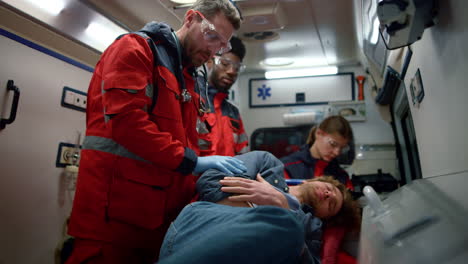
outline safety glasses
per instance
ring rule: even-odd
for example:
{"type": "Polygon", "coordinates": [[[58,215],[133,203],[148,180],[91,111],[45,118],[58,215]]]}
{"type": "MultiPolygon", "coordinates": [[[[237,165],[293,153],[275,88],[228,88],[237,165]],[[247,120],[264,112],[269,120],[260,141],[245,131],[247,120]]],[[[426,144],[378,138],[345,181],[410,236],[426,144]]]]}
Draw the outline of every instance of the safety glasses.
{"type": "Polygon", "coordinates": [[[214,61],[215,65],[216,65],[224,70],[228,70],[230,68],[234,70],[234,71],[238,73],[243,71],[245,69],[245,65],[239,62],[234,62],[231,60],[227,58],[224,58],[219,56],[215,56],[214,59],[214,61]]]}
{"type": "Polygon", "coordinates": [[[335,149],[333,150],[337,149],[339,150],[341,154],[347,153],[350,149],[349,145],[342,146],[337,142],[330,137],[328,136],[326,136],[324,137],[330,148],[335,149]]]}
{"type": "Polygon", "coordinates": [[[231,50],[231,46],[229,41],[230,40],[225,38],[217,32],[215,26],[207,20],[201,12],[197,11],[194,12],[198,15],[199,15],[202,20],[200,26],[204,39],[208,44],[208,45],[212,46],[216,49],[216,53],[219,54],[223,54],[231,50]]]}

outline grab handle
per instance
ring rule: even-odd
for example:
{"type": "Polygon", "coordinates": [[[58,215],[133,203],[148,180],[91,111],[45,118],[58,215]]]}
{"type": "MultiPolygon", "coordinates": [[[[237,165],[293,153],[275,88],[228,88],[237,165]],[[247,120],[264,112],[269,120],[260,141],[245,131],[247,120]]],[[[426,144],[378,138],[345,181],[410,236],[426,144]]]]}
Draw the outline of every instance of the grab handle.
{"type": "Polygon", "coordinates": [[[12,123],[15,121],[18,105],[20,95],[20,91],[19,88],[14,85],[14,81],[12,80],[8,80],[7,85],[7,91],[14,91],[14,96],[10,113],[10,117],[8,119],[2,118],[0,120],[0,129],[4,129],[7,125],[12,123]]]}
{"type": "Polygon", "coordinates": [[[373,211],[375,216],[382,214],[385,212],[385,208],[382,202],[377,194],[374,189],[370,186],[365,186],[363,190],[363,193],[367,200],[368,204],[373,211]]]}

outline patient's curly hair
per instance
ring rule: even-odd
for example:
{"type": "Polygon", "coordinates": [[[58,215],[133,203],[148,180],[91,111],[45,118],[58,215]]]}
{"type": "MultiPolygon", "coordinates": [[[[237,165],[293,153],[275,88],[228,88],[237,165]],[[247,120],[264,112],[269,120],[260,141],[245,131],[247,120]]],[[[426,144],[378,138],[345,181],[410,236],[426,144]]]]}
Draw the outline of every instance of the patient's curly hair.
{"type": "Polygon", "coordinates": [[[323,176],[310,179],[306,180],[300,185],[306,187],[308,182],[319,181],[329,183],[336,187],[342,193],[343,197],[343,203],[341,208],[336,215],[325,220],[325,224],[330,225],[334,225],[343,226],[351,230],[357,230],[360,228],[361,220],[361,208],[357,202],[353,198],[349,190],[341,183],[337,180],[330,176],[323,176]]]}

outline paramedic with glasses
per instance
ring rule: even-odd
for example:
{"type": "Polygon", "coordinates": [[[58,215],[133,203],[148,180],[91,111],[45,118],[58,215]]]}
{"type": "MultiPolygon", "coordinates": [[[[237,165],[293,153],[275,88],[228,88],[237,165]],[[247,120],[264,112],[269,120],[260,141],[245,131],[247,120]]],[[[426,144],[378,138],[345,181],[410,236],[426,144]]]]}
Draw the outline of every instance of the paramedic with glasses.
{"type": "MultiPolygon", "coordinates": [[[[307,139],[307,144],[303,146],[300,150],[280,159],[284,164],[284,174],[286,178],[301,179],[310,179],[324,175],[330,175],[346,186],[348,189],[353,190],[353,186],[349,176],[346,171],[341,168],[337,159],[338,156],[349,151],[349,144],[353,139],[353,132],[350,124],[344,117],[336,115],[325,118],[319,125],[312,128],[307,139]]],[[[340,251],[340,245],[347,231],[349,231],[342,227],[324,228],[322,255],[321,260],[323,264],[335,264],[340,262],[340,258],[349,258],[345,252],[340,251]]]]}
{"type": "Polygon", "coordinates": [[[165,233],[170,223],[191,200],[195,193],[196,174],[214,167],[230,175],[246,171],[242,161],[231,157],[221,156],[199,157],[198,136],[196,125],[200,107],[195,84],[196,77],[195,68],[201,66],[216,54],[227,52],[230,48],[229,41],[234,31],[240,27],[240,13],[229,0],[199,0],[186,12],[181,28],[175,32],[165,23],[150,22],[139,31],[120,36],[103,53],[95,69],[88,91],[86,139],[83,144],[77,188],[69,225],[69,234],[75,238],[74,248],[67,263],[153,263],[157,257],[165,233]]]}
{"type": "Polygon", "coordinates": [[[352,184],[348,174],[339,165],[337,158],[340,154],[345,153],[349,151],[349,144],[353,138],[353,132],[351,126],[347,120],[341,116],[330,116],[326,118],[317,126],[311,128],[306,144],[298,151],[280,159],[285,164],[285,177],[296,179],[309,179],[324,175],[328,175],[332,176],[339,181],[344,184],[350,189],[352,189],[352,184]]]}
{"type": "Polygon", "coordinates": [[[238,108],[228,100],[230,88],[236,81],[239,74],[244,68],[242,61],[246,53],[244,43],[238,38],[233,36],[230,41],[231,50],[221,55],[216,56],[211,60],[207,64],[211,71],[209,75],[209,83],[207,97],[209,108],[208,113],[204,116],[204,120],[199,131],[200,135],[199,144],[202,156],[219,155],[234,156],[248,151],[248,138],[238,108]]]}

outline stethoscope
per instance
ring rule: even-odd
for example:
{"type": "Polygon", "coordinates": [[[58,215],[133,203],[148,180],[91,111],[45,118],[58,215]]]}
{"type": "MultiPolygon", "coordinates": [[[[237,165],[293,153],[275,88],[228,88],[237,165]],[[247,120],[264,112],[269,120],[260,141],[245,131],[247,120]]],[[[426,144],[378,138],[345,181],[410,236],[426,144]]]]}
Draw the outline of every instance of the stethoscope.
{"type": "MultiPolygon", "coordinates": [[[[181,46],[179,40],[174,31],[172,31],[172,36],[174,40],[176,45],[179,68],[178,71],[177,78],[181,86],[181,93],[178,98],[183,103],[189,102],[192,100],[192,96],[187,90],[185,81],[183,75],[182,55],[182,51],[181,46]]],[[[198,76],[198,72],[201,73],[204,80],[204,85],[205,97],[209,105],[208,92],[208,85],[207,70],[205,65],[203,63],[202,67],[203,69],[199,71],[194,71],[193,75],[195,82],[195,88],[199,95],[199,104],[198,111],[200,116],[208,112],[210,108],[206,106],[202,99],[201,92],[202,89],[199,87],[198,76]]]]}

